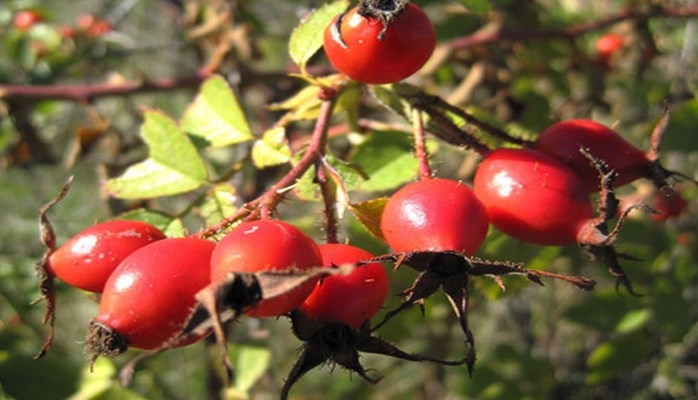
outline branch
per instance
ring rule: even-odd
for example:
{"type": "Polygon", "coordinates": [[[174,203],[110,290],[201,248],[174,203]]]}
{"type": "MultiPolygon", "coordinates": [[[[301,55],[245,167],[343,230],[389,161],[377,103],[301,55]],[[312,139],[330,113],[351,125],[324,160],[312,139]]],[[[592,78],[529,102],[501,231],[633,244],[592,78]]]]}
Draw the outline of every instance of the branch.
{"type": "MultiPolygon", "coordinates": [[[[81,103],[88,103],[98,98],[105,97],[130,95],[139,93],[167,91],[185,88],[197,88],[205,79],[218,72],[202,67],[197,73],[188,76],[150,80],[146,78],[139,81],[124,81],[116,83],[61,84],[41,85],[12,84],[0,85],[0,100],[63,100],[81,103]]],[[[261,72],[248,69],[241,70],[240,84],[243,86],[289,78],[289,74],[297,71],[291,67],[288,71],[268,72],[261,72]]],[[[330,73],[328,68],[318,67],[309,69],[314,76],[330,73]]]]}
{"type": "Polygon", "coordinates": [[[565,29],[555,30],[532,30],[518,31],[508,30],[500,25],[494,27],[490,25],[469,35],[453,39],[445,44],[451,50],[468,48],[496,42],[500,43],[504,41],[521,42],[532,40],[556,39],[571,39],[590,32],[602,30],[617,23],[627,20],[644,20],[654,18],[688,18],[698,16],[698,5],[689,7],[665,8],[660,7],[646,11],[634,10],[629,8],[601,20],[575,25],[565,29]]]}
{"type": "Polygon", "coordinates": [[[325,89],[322,95],[323,99],[320,110],[308,148],[303,156],[295,166],[283,177],[260,196],[244,205],[233,214],[218,223],[199,232],[197,236],[205,238],[213,236],[229,227],[236,222],[244,218],[258,217],[260,213],[265,216],[269,216],[289,189],[295,185],[297,180],[319,160],[323,153],[326,145],[328,131],[337,96],[336,89],[325,89]]]}
{"type": "Polygon", "coordinates": [[[0,99],[7,100],[65,100],[88,104],[98,97],[120,96],[146,92],[168,91],[181,88],[196,87],[211,74],[201,72],[196,74],[188,76],[154,80],[132,81],[113,83],[83,84],[51,85],[0,85],[0,99]]]}

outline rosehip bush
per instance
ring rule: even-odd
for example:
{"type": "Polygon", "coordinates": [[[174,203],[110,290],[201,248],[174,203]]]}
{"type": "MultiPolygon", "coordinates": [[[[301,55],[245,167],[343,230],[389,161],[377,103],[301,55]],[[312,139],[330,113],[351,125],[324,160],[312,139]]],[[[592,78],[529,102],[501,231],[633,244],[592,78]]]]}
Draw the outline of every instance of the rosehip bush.
{"type": "Polygon", "coordinates": [[[0,398],[297,398],[466,399],[573,398],[697,398],[694,375],[698,244],[696,206],[698,104],[694,81],[691,24],[698,12],[685,1],[579,3],[562,1],[501,2],[484,0],[220,1],[157,2],[113,2],[75,9],[58,1],[0,1],[0,207],[5,210],[0,250],[0,398]],[[142,221],[150,226],[137,241],[89,230],[98,220],[142,221]],[[595,49],[596,39],[611,31],[623,34],[622,50],[595,49]],[[42,19],[28,27],[12,23],[21,10],[35,10],[42,19]]]}

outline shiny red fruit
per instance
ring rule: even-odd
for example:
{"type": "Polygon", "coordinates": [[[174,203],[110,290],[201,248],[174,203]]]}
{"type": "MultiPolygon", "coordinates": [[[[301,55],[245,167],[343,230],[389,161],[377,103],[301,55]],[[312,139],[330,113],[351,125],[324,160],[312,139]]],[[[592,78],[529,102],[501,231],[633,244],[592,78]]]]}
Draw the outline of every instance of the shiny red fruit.
{"type": "MultiPolygon", "coordinates": [[[[243,223],[230,232],[217,244],[212,256],[211,265],[211,282],[218,282],[226,278],[228,272],[249,273],[272,271],[302,270],[322,266],[322,257],[316,243],[297,227],[279,220],[260,220],[243,223]]],[[[316,282],[311,280],[280,297],[260,301],[256,306],[246,311],[246,314],[256,317],[270,317],[283,315],[297,308],[311,292],[316,282]]]]}
{"type": "MultiPolygon", "coordinates": [[[[384,268],[380,263],[371,263],[358,266],[348,275],[338,275],[322,278],[300,307],[300,311],[311,318],[324,323],[341,323],[358,329],[377,314],[383,305],[389,293],[389,280],[384,268]]],[[[324,244],[319,246],[322,257],[322,265],[326,267],[337,266],[344,264],[355,264],[360,261],[366,261],[374,257],[371,253],[362,249],[346,244],[324,244]]]]}
{"type": "Polygon", "coordinates": [[[486,156],[477,169],[474,178],[474,191],[486,208],[492,225],[502,232],[526,242],[547,245],[559,245],[574,244],[578,242],[580,234],[595,215],[587,193],[582,182],[575,173],[559,160],[534,150],[501,148],[493,151],[486,156]]]}
{"type": "MultiPolygon", "coordinates": [[[[106,283],[100,302],[99,312],[92,322],[100,324],[126,339],[129,347],[144,349],[157,349],[179,333],[196,303],[195,294],[210,283],[210,258],[215,246],[214,242],[193,237],[163,239],[153,243],[134,252],[121,263],[106,283]]],[[[181,346],[201,338],[195,337],[175,345],[181,346]]]]}
{"type": "Polygon", "coordinates": [[[485,208],[468,185],[451,180],[443,179],[424,179],[405,186],[392,195],[386,205],[381,218],[381,229],[386,243],[396,252],[423,251],[461,251],[468,255],[474,254],[482,244],[487,233],[489,221],[485,208]]]}
{"type": "Polygon", "coordinates": [[[619,186],[650,175],[650,164],[644,152],[635,147],[612,129],[604,125],[594,121],[583,119],[572,119],[555,123],[543,131],[535,141],[534,149],[554,157],[562,161],[574,170],[584,182],[584,185],[588,192],[597,192],[600,187],[600,179],[599,174],[588,159],[580,152],[580,148],[587,148],[590,154],[608,164],[608,168],[615,171],[619,174],[612,184],[619,186]]]}
{"type": "MultiPolygon", "coordinates": [[[[359,7],[355,7],[346,13],[335,18],[326,29],[324,35],[324,50],[331,64],[338,70],[351,78],[364,83],[377,84],[393,83],[408,77],[418,71],[430,57],[436,45],[435,30],[428,17],[421,8],[409,2],[402,12],[396,15],[383,34],[384,23],[373,16],[366,16],[359,14],[359,7]]],[[[394,9],[396,1],[387,1],[386,9],[394,9]]]]}
{"type": "Polygon", "coordinates": [[[166,238],[165,234],[157,228],[145,222],[129,220],[112,220],[97,224],[78,233],[66,242],[49,256],[49,260],[46,267],[50,274],[73,286],[92,292],[101,292],[108,278],[121,262],[133,252],[151,243],[166,238]]]}

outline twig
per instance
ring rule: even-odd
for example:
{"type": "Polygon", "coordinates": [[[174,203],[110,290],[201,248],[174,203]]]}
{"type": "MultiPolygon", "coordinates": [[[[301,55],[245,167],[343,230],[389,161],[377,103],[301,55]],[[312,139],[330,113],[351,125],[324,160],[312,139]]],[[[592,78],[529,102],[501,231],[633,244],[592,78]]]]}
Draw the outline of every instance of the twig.
{"type": "Polygon", "coordinates": [[[218,233],[225,230],[243,218],[254,218],[263,215],[269,216],[274,210],[290,187],[296,184],[297,180],[317,162],[324,152],[329,127],[337,96],[337,90],[326,88],[323,92],[323,101],[320,108],[320,114],[317,120],[306,152],[296,165],[283,177],[260,196],[244,205],[236,212],[218,223],[199,232],[197,236],[204,238],[214,236],[218,233]]]}
{"type": "Polygon", "coordinates": [[[416,108],[412,108],[412,117],[415,146],[415,156],[417,159],[419,166],[419,178],[423,180],[432,178],[432,172],[429,165],[428,154],[426,147],[424,124],[422,116],[422,111],[416,108]]]}
{"type": "Polygon", "coordinates": [[[654,18],[688,18],[698,16],[698,6],[665,8],[654,8],[649,11],[642,11],[630,9],[623,10],[616,14],[600,20],[576,25],[566,29],[556,30],[508,30],[500,25],[494,29],[484,29],[469,35],[453,39],[444,45],[451,50],[455,50],[508,41],[513,42],[527,42],[533,40],[564,39],[572,39],[584,34],[605,29],[610,26],[623,21],[632,19],[643,20],[654,18]]]}
{"type": "Polygon", "coordinates": [[[197,86],[211,74],[203,72],[188,76],[154,80],[132,81],[113,83],[58,85],[0,85],[0,99],[13,100],[67,100],[87,104],[100,97],[120,96],[146,92],[167,91],[180,88],[197,86]]]}

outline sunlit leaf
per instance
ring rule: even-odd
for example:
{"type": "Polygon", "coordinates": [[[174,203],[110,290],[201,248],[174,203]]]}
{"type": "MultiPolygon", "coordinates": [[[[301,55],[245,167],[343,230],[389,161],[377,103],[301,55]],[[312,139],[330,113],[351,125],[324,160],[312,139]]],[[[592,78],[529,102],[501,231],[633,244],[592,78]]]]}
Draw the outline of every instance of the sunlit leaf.
{"type": "Polygon", "coordinates": [[[167,215],[167,214],[153,210],[142,208],[123,213],[118,216],[119,219],[130,220],[137,220],[146,222],[156,227],[165,233],[167,237],[181,237],[186,235],[181,219],[167,215]]]}
{"type": "Polygon", "coordinates": [[[235,360],[235,377],[234,388],[244,392],[249,391],[262,376],[268,368],[271,360],[271,353],[269,349],[261,347],[241,345],[236,350],[237,356],[235,360]]]}
{"type": "Polygon", "coordinates": [[[367,178],[365,172],[355,163],[350,163],[342,160],[330,154],[325,155],[325,159],[338,174],[341,178],[343,186],[349,191],[353,190],[360,186],[367,178]]]}
{"type": "Polygon", "coordinates": [[[260,139],[255,142],[252,149],[252,158],[254,163],[257,168],[263,168],[280,165],[289,162],[291,158],[291,150],[288,144],[284,128],[280,127],[271,129],[265,132],[260,139]]]}
{"type": "Polygon", "coordinates": [[[200,213],[206,220],[208,224],[214,224],[220,221],[234,212],[236,208],[235,203],[237,199],[237,192],[235,188],[228,183],[224,183],[215,186],[209,191],[206,198],[200,208],[200,213]]]}
{"type": "Polygon", "coordinates": [[[409,103],[395,93],[393,86],[381,85],[370,85],[370,93],[374,96],[376,100],[389,109],[406,119],[410,120],[411,110],[409,103]]]}
{"type": "Polygon", "coordinates": [[[491,8],[489,0],[459,0],[459,2],[465,6],[468,10],[476,14],[480,15],[484,15],[490,12],[491,8]]]}
{"type": "Polygon", "coordinates": [[[307,61],[322,47],[323,39],[323,32],[333,18],[345,10],[348,6],[348,1],[343,0],[327,4],[312,12],[304,18],[292,33],[289,42],[289,51],[291,58],[300,68],[303,74],[305,74],[307,61]]]}
{"type": "Polygon", "coordinates": [[[296,196],[303,200],[313,201],[317,201],[321,199],[320,194],[319,187],[316,181],[316,170],[314,166],[310,168],[298,179],[294,188],[294,192],[296,196]]]}
{"type": "Polygon", "coordinates": [[[643,330],[626,335],[621,335],[608,342],[603,343],[594,349],[587,359],[587,366],[590,371],[586,381],[591,384],[597,384],[611,379],[640,364],[647,355],[652,351],[653,343],[651,338],[643,330]]]}
{"type": "Polygon", "coordinates": [[[651,319],[652,315],[650,309],[640,309],[638,310],[632,310],[626,313],[621,320],[617,323],[616,331],[620,333],[628,333],[639,330],[647,324],[651,319]]]}
{"type": "Polygon", "coordinates": [[[382,232],[380,228],[380,222],[382,213],[388,200],[387,196],[358,203],[352,203],[349,207],[356,217],[359,222],[372,234],[376,237],[382,239],[382,232]]]}
{"type": "Polygon", "coordinates": [[[207,176],[207,172],[203,162],[189,138],[180,130],[176,123],[163,113],[148,110],[145,115],[145,121],[141,129],[141,136],[148,146],[150,151],[149,158],[128,168],[122,175],[107,182],[107,191],[116,197],[129,199],[158,197],[182,193],[193,190],[205,183],[207,176]]]}
{"type": "MultiPolygon", "coordinates": [[[[333,178],[344,190],[349,191],[354,190],[362,182],[366,179],[366,175],[360,167],[354,163],[348,163],[329,154],[325,155],[325,162],[328,167],[332,169],[331,173],[333,178]]],[[[308,200],[320,200],[319,186],[316,181],[316,169],[312,166],[298,181],[295,188],[295,192],[300,198],[308,200]]],[[[346,197],[343,193],[340,197],[346,197]]]]}
{"type": "Polygon", "coordinates": [[[360,144],[352,158],[352,162],[357,163],[370,178],[360,184],[360,189],[368,191],[380,191],[393,189],[415,179],[418,169],[418,164],[413,152],[413,143],[410,135],[404,132],[390,131],[377,131],[368,135],[367,140],[360,144]]]}
{"type": "Polygon", "coordinates": [[[204,82],[198,95],[185,112],[181,124],[184,131],[191,136],[199,147],[220,147],[252,140],[253,136],[244,114],[235,95],[225,80],[219,76],[213,76],[204,82]]]}
{"type": "Polygon", "coordinates": [[[109,399],[132,400],[145,400],[145,398],[133,391],[118,384],[114,377],[117,375],[117,369],[111,360],[104,358],[98,358],[93,365],[88,366],[86,365],[82,373],[82,377],[79,384],[79,388],[77,392],[67,399],[70,400],[109,399]]]}
{"type": "Polygon", "coordinates": [[[297,121],[315,119],[319,114],[319,110],[321,102],[319,97],[321,90],[321,88],[317,86],[306,86],[291,97],[281,102],[269,105],[269,109],[274,110],[284,110],[289,112],[283,119],[297,121]]]}

